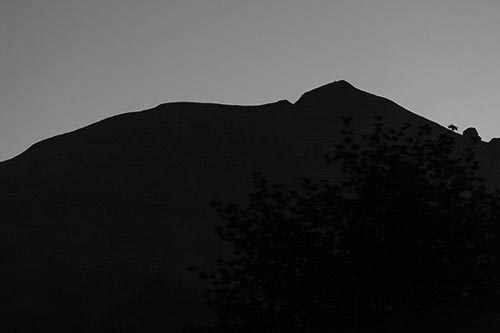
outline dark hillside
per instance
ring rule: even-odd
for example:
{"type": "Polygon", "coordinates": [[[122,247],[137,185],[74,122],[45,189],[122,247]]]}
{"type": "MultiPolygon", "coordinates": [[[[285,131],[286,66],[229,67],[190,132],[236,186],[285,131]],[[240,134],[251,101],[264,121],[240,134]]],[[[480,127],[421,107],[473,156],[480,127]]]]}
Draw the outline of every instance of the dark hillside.
{"type": "MultiPolygon", "coordinates": [[[[329,170],[322,158],[338,137],[343,117],[352,114],[354,127],[362,132],[371,128],[375,116],[382,116],[390,127],[406,123],[427,124],[439,132],[448,129],[415,114],[386,99],[358,90],[345,81],[338,81],[304,94],[295,104],[285,101],[258,106],[237,106],[189,103],[168,103],[149,110],[115,116],[78,130],[39,142],[17,157],[0,164],[0,243],[2,268],[0,306],[1,319],[28,332],[33,330],[25,320],[41,321],[39,327],[72,327],[71,331],[86,330],[118,332],[120,325],[132,331],[146,332],[157,326],[167,331],[178,331],[187,324],[209,322],[213,315],[204,305],[200,295],[204,285],[185,269],[190,265],[208,265],[226,250],[212,231],[220,221],[209,205],[213,197],[226,201],[243,201],[250,187],[250,173],[256,170],[277,181],[290,183],[303,176],[324,177],[329,170]]],[[[486,162],[485,171],[493,187],[500,183],[496,169],[500,162],[500,151],[491,144],[480,143],[480,158],[486,162]]]]}

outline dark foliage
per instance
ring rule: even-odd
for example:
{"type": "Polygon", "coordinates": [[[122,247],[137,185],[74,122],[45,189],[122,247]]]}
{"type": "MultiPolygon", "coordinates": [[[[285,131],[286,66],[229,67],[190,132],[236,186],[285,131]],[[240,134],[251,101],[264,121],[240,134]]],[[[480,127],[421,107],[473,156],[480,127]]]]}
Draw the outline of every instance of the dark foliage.
{"type": "Polygon", "coordinates": [[[220,318],[220,327],[190,328],[192,332],[439,332],[486,331],[493,328],[499,307],[499,264],[497,256],[500,248],[498,219],[500,215],[499,192],[488,192],[477,172],[479,165],[474,154],[474,141],[467,147],[458,148],[452,134],[434,134],[427,125],[416,128],[406,125],[399,129],[386,129],[381,118],[376,118],[374,131],[365,135],[357,135],[350,126],[351,118],[345,118],[341,141],[326,158],[328,163],[340,166],[343,178],[338,181],[304,179],[299,190],[290,190],[279,184],[272,184],[260,174],[254,174],[255,191],[250,194],[248,206],[242,208],[234,204],[225,205],[215,202],[214,207],[227,223],[215,232],[234,247],[234,256],[228,260],[219,260],[217,272],[200,272],[201,277],[209,281],[212,287],[206,294],[207,301],[220,318]]]}

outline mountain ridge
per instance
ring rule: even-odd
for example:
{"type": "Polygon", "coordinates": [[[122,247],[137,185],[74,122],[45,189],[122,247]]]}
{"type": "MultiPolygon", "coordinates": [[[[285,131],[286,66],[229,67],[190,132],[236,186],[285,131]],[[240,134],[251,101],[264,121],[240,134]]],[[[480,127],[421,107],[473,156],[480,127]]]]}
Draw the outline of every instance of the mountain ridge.
{"type": "Polygon", "coordinates": [[[389,99],[358,89],[346,80],[339,80],[321,86],[304,93],[295,103],[293,103],[285,99],[258,105],[238,105],[203,102],[193,102],[183,101],[162,103],[154,107],[145,110],[128,112],[111,116],[74,130],[47,138],[36,143],[29,147],[23,152],[9,159],[0,162],[0,164],[14,160],[37,147],[44,144],[48,141],[58,140],[71,134],[77,134],[86,131],[87,129],[114,121],[122,120],[126,117],[132,117],[135,115],[145,115],[149,113],[160,112],[167,112],[180,106],[204,107],[213,108],[213,107],[224,108],[228,111],[232,109],[249,109],[256,108],[261,109],[276,106],[287,106],[292,110],[297,108],[301,108],[310,111],[316,111],[330,108],[338,102],[340,103],[339,108],[345,107],[345,104],[354,102],[359,103],[361,100],[365,105],[369,102],[384,103],[390,104],[392,108],[407,112],[413,115],[431,122],[439,126],[443,126],[431,120],[427,119],[404,108],[389,99]]]}
{"type": "MultiPolygon", "coordinates": [[[[294,185],[303,177],[322,178],[332,176],[332,169],[324,163],[323,156],[338,139],[343,116],[354,115],[353,126],[361,133],[372,128],[374,116],[384,116],[388,126],[398,126],[408,122],[416,125],[427,124],[440,133],[453,133],[444,127],[411,112],[389,100],[357,89],[345,81],[338,81],[307,92],[295,103],[284,100],[262,105],[247,106],[184,102],[166,103],[147,110],[116,115],[79,129],[41,141],[14,158],[0,163],[2,222],[0,226],[0,243],[5,271],[0,281],[4,287],[0,311],[1,320],[9,320],[14,309],[35,312],[57,321],[46,325],[68,325],[76,332],[102,326],[112,318],[118,318],[126,325],[136,325],[146,332],[150,323],[167,317],[164,330],[176,332],[186,325],[208,323],[214,319],[213,313],[204,305],[201,295],[205,285],[185,269],[192,265],[211,267],[219,256],[227,255],[228,248],[212,232],[221,222],[216,213],[209,208],[213,198],[227,202],[244,202],[251,187],[250,174],[259,170],[274,181],[294,185]],[[164,306],[159,313],[130,314],[141,307],[148,292],[159,295],[154,301],[164,306]]],[[[500,177],[496,171],[500,164],[500,151],[493,151],[490,144],[480,143],[478,152],[486,163],[486,172],[492,184],[500,185],[500,177]]],[[[469,139],[454,133],[460,142],[469,139]]]]}

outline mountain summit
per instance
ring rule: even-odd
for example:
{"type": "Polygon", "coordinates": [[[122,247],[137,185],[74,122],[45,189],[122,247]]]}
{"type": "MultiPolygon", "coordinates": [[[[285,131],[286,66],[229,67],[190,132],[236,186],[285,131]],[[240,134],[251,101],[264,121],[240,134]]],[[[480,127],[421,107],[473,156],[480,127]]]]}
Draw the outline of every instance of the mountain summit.
{"type": "Polygon", "coordinates": [[[353,97],[363,93],[363,91],[359,90],[352,85],[348,82],[344,80],[335,81],[312,90],[308,92],[304,93],[298,101],[297,104],[301,104],[310,101],[316,101],[314,102],[331,100],[334,97],[353,97]]]}
{"type": "MultiPolygon", "coordinates": [[[[187,271],[187,266],[209,267],[219,257],[227,254],[227,249],[213,233],[214,228],[222,222],[210,207],[211,199],[243,202],[250,188],[250,173],[258,170],[276,181],[291,184],[303,177],[323,177],[332,171],[323,163],[323,156],[338,139],[343,116],[354,116],[353,125],[360,132],[370,129],[375,116],[382,116],[390,127],[406,123],[427,124],[440,133],[448,129],[415,114],[388,100],[357,89],[345,81],[337,81],[306,93],[294,104],[285,101],[258,106],[238,106],[192,103],[168,103],[149,110],[124,114],[106,119],[81,129],[39,142],[19,156],[0,164],[0,179],[2,216],[0,228],[2,263],[0,317],[4,324],[22,332],[31,332],[35,327],[86,332],[104,332],[107,328],[134,327],[143,332],[159,327],[168,332],[179,332],[184,325],[210,323],[215,315],[204,305],[201,294],[205,287],[197,277],[187,271]]],[[[492,184],[500,184],[496,168],[500,163],[500,156],[485,143],[480,143],[481,156],[488,161],[486,172],[492,184]]],[[[461,140],[467,139],[455,134],[461,140]]]]}

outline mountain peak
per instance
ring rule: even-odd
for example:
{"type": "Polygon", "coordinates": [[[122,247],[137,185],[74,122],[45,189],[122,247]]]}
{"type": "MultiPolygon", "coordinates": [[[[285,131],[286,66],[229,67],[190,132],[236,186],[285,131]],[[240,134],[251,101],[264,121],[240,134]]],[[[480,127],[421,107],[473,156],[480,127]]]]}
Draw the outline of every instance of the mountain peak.
{"type": "Polygon", "coordinates": [[[338,87],[351,88],[357,89],[351,84],[351,83],[347,81],[342,79],[343,80],[338,80],[333,82],[326,85],[324,86],[329,86],[334,85],[338,87]]]}
{"type": "Polygon", "coordinates": [[[313,108],[322,108],[334,105],[343,105],[364,100],[369,96],[373,98],[374,96],[356,88],[350,83],[344,80],[338,80],[319,87],[303,94],[295,104],[302,107],[313,108]]]}
{"type": "Polygon", "coordinates": [[[324,97],[325,95],[329,95],[343,93],[352,93],[359,90],[352,85],[352,84],[347,81],[343,80],[338,80],[321,86],[303,94],[299,100],[310,97],[313,98],[324,97]]]}
{"type": "Polygon", "coordinates": [[[307,92],[303,94],[297,102],[298,104],[307,100],[317,99],[323,100],[332,96],[347,95],[351,95],[361,91],[353,86],[352,84],[347,81],[343,80],[339,80],[324,85],[307,92]]]}

